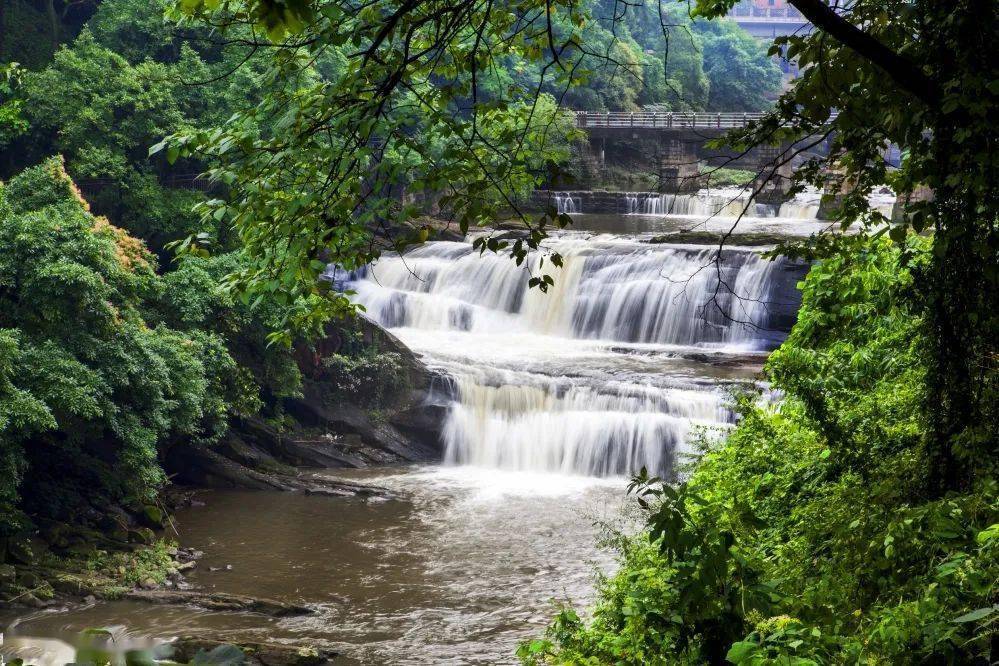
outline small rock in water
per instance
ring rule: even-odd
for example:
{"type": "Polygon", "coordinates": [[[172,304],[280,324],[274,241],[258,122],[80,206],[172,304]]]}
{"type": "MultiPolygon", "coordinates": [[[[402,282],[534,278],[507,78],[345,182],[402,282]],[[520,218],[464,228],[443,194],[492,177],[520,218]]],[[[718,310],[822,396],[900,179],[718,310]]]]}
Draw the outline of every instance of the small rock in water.
{"type": "Polygon", "coordinates": [[[230,571],[234,568],[233,567],[231,564],[226,564],[225,566],[225,570],[230,571]]]}

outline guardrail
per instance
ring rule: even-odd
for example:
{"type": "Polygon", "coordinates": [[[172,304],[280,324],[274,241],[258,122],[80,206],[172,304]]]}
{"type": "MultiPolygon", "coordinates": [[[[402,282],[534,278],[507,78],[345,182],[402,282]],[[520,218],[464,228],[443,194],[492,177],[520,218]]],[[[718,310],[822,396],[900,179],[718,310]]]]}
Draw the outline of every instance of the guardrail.
{"type": "MultiPolygon", "coordinates": [[[[765,114],[758,112],[664,112],[656,111],[622,112],[607,112],[603,113],[579,111],[575,113],[576,127],[581,129],[594,128],[682,129],[686,128],[717,129],[728,129],[745,127],[749,122],[762,118],[765,114]]],[[[830,114],[828,123],[837,118],[839,112],[835,111],[830,114]]]]}
{"type": "Polygon", "coordinates": [[[743,127],[750,121],[761,118],[764,114],[760,113],[720,112],[676,112],[643,111],[639,112],[609,112],[605,113],[583,112],[576,112],[576,126],[583,129],[590,128],[638,128],[661,129],[686,128],[708,128],[727,129],[743,127]]]}

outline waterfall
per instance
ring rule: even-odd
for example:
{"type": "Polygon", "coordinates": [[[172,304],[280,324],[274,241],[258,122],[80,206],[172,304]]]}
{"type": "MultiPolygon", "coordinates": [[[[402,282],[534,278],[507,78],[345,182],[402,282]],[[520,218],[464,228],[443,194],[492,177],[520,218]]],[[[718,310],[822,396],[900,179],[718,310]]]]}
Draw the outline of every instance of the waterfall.
{"type": "Polygon", "coordinates": [[[553,196],[555,200],[557,212],[559,214],[571,214],[582,213],[582,202],[580,198],[573,199],[571,193],[565,192],[554,192],[553,196]]]}
{"type": "Polygon", "coordinates": [[[821,194],[815,190],[807,190],[804,192],[798,193],[794,197],[780,205],[777,216],[783,218],[812,220],[817,218],[821,198],[821,194]]]}
{"type": "Polygon", "coordinates": [[[743,214],[752,217],[774,217],[777,209],[773,206],[752,201],[748,190],[737,188],[725,188],[723,189],[702,190],[696,193],[684,194],[629,193],[626,197],[627,213],[632,214],[659,216],[667,215],[703,217],[736,217],[743,214]]]}
{"type": "Polygon", "coordinates": [[[405,258],[385,257],[377,265],[360,271],[352,285],[370,315],[385,327],[467,331],[479,334],[505,330],[577,339],[708,347],[726,345],[746,349],[765,349],[773,344],[773,331],[767,332],[774,276],[780,274],[784,262],[765,260],[752,250],[727,249],[716,263],[717,249],[710,247],[657,246],[611,238],[601,241],[564,238],[548,243],[548,248],[562,254],[564,267],[551,273],[556,282],[547,294],[527,286],[529,276],[538,273],[541,254],[519,267],[507,257],[475,253],[469,244],[453,242],[430,243],[407,254],[405,258]]]}
{"type": "Polygon", "coordinates": [[[781,285],[788,282],[783,262],[766,260],[749,249],[730,248],[718,259],[714,247],[654,245],[619,236],[563,232],[545,243],[544,252],[558,251],[563,257],[562,269],[541,268],[542,251],[534,254],[519,268],[509,257],[476,253],[468,242],[434,242],[400,256],[388,256],[353,274],[349,285],[372,318],[392,330],[450,382],[446,392],[451,403],[443,428],[444,458],[448,464],[597,476],[631,474],[643,466],[658,473],[671,474],[676,456],[697,426],[726,427],[732,418],[717,384],[662,370],[684,364],[685,353],[749,352],[773,348],[783,335],[768,329],[781,285]],[[545,293],[527,287],[529,277],[550,271],[556,283],[545,293]]]}
{"type": "MultiPolygon", "coordinates": [[[[750,190],[742,188],[717,188],[703,190],[689,194],[623,193],[625,213],[633,215],[664,216],[707,218],[713,217],[732,218],[741,216],[753,218],[780,218],[786,220],[816,220],[819,211],[822,194],[814,188],[809,188],[777,206],[772,204],[758,202],[752,199],[750,190]]],[[[890,220],[896,197],[889,192],[877,192],[870,195],[869,202],[872,208],[890,220]]]]}
{"type": "Polygon", "coordinates": [[[445,461],[454,464],[467,464],[500,469],[518,469],[603,476],[631,473],[644,466],[653,470],[671,472],[676,450],[687,438],[693,424],[710,425],[731,419],[729,413],[721,407],[721,397],[714,392],[674,390],[667,394],[657,391],[615,391],[584,385],[558,386],[552,383],[488,386],[466,376],[458,379],[458,396],[445,427],[445,461]]]}

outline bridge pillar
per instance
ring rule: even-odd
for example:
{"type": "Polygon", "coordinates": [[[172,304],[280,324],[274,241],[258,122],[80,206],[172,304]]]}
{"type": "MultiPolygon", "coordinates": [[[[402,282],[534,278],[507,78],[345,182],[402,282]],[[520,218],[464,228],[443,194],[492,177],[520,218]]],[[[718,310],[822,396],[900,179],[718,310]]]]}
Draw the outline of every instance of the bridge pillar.
{"type": "Polygon", "coordinates": [[[605,157],[604,138],[595,138],[587,137],[573,143],[572,149],[575,166],[575,181],[571,187],[590,188],[600,182],[603,172],[605,157]]]}
{"type": "Polygon", "coordinates": [[[676,138],[661,138],[659,145],[658,166],[659,192],[664,193],[693,192],[699,188],[699,180],[698,158],[696,150],[696,144],[686,142],[676,138]]]}
{"type": "Polygon", "coordinates": [[[753,191],[757,193],[756,200],[762,203],[780,203],[784,201],[790,188],[793,173],[791,164],[786,155],[786,148],[782,146],[774,146],[764,145],[757,148],[758,158],[757,176],[752,185],[753,191]]]}
{"type": "Polygon", "coordinates": [[[843,203],[844,196],[853,191],[855,183],[846,178],[842,170],[836,164],[824,167],[823,174],[825,182],[816,218],[824,220],[833,219],[843,203]]]}

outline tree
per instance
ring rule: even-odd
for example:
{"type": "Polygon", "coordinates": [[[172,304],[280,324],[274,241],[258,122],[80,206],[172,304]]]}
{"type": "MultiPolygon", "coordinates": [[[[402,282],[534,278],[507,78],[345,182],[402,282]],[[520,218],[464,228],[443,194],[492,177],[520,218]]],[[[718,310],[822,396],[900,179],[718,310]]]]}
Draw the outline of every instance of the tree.
{"type": "MultiPolygon", "coordinates": [[[[931,2],[855,2],[842,9],[814,0],[790,0],[818,28],[813,33],[780,38],[771,51],[784,49],[788,57],[797,58],[803,73],[767,118],[735,136],[737,145],[792,142],[779,161],[786,161],[817,134],[830,136],[829,158],[811,161],[797,176],[799,182],[828,187],[828,171],[836,169],[834,188],[853,187],[836,214],[844,226],[858,220],[874,235],[885,233],[888,221],[868,208],[866,196],[875,187],[888,184],[905,200],[921,187],[932,191],[932,200],[910,201],[902,218],[889,230],[892,238],[901,243],[908,232],[932,232],[932,261],[920,272],[914,286],[925,305],[931,376],[926,405],[934,426],[929,447],[939,470],[935,493],[966,487],[977,477],[994,471],[980,466],[981,459],[995,459],[999,437],[997,340],[999,331],[999,161],[991,150],[999,141],[999,125],[992,119],[999,104],[999,69],[987,47],[999,32],[999,12],[993,3],[972,0],[943,4],[931,2]],[[890,143],[899,146],[906,155],[898,171],[889,170],[881,154],[890,143]]],[[[696,13],[718,17],[735,3],[727,1],[698,0],[696,13]]]]}
{"type": "Polygon", "coordinates": [[[768,110],[772,102],[765,96],[778,91],[781,79],[780,70],[771,58],[767,56],[766,49],[761,43],[743,30],[733,21],[725,19],[707,21],[703,20],[695,22],[695,30],[700,40],[705,71],[710,81],[710,86],[707,106],[709,110],[758,112],[768,110]]]}
{"type": "MultiPolygon", "coordinates": [[[[219,32],[230,37],[248,23],[266,29],[277,45],[255,41],[254,46],[272,52],[272,71],[266,76],[276,84],[256,106],[236,115],[225,127],[174,135],[155,147],[170,159],[194,157],[215,163],[208,174],[231,187],[232,200],[211,202],[201,209],[206,217],[226,221],[238,231],[249,266],[233,280],[256,298],[270,297],[287,304],[305,294],[317,295],[325,288],[318,278],[330,262],[349,270],[368,263],[384,249],[400,249],[427,239],[428,228],[404,231],[422,209],[410,202],[424,198],[449,211],[463,229],[494,218],[502,208],[517,208],[517,197],[547,177],[549,163],[564,159],[572,121],[558,112],[556,100],[539,93],[548,80],[571,80],[574,75],[569,62],[576,26],[571,13],[558,19],[536,11],[523,15],[493,6],[409,3],[360,10],[333,3],[314,6],[303,3],[273,14],[259,14],[255,5],[228,6],[216,17],[204,4],[184,7],[219,23],[219,32]],[[565,53],[565,63],[539,71],[539,80],[512,80],[499,97],[492,72],[510,63],[542,63],[545,52],[565,53]],[[344,75],[330,80],[316,74],[310,63],[337,53],[345,62],[344,75]],[[263,123],[276,118],[271,131],[263,123]]],[[[542,221],[528,238],[512,243],[483,239],[490,249],[508,249],[522,260],[543,238],[542,221]]]]}
{"type": "Polygon", "coordinates": [[[199,330],[184,335],[144,315],[144,301],[157,286],[153,259],[141,242],[101,218],[92,216],[56,157],[18,175],[0,189],[0,400],[0,467],[7,471],[0,486],[0,532],[6,536],[22,527],[23,511],[36,519],[75,520],[114,503],[151,502],[164,479],[157,460],[160,450],[176,437],[212,442],[227,429],[227,412],[237,390],[231,383],[236,366],[219,336],[199,330]]]}
{"type": "MultiPolygon", "coordinates": [[[[486,109],[509,109],[516,99],[534,99],[536,87],[514,84],[502,99],[481,99],[480,78],[512,56],[535,64],[543,85],[552,75],[560,86],[579,83],[575,66],[587,50],[579,35],[590,16],[577,2],[441,3],[431,0],[382,0],[360,11],[340,0],[297,0],[280,5],[256,0],[221,8],[205,0],[179,3],[180,10],[226,29],[251,23],[267,33],[274,45],[276,79],[300,77],[299,60],[347,44],[348,75],[284,97],[270,97],[255,112],[286,115],[285,128],[268,137],[237,128],[167,141],[176,156],[203,152],[239,167],[214,172],[247,196],[211,214],[227,215],[241,232],[258,268],[241,276],[241,283],[260,292],[310,291],[326,257],[354,266],[375,258],[369,229],[414,215],[382,195],[401,183],[400,164],[384,157],[390,150],[416,155],[433,170],[408,173],[406,188],[416,192],[447,191],[442,201],[465,227],[489,220],[499,210],[481,192],[511,204],[505,177],[524,167],[524,141],[510,154],[483,140],[479,118],[486,109]],[[460,147],[434,159],[425,152],[426,138],[435,134],[460,147]],[[500,169],[482,163],[478,147],[499,156],[500,169]]],[[[949,3],[859,0],[839,9],[818,0],[790,0],[818,27],[813,33],[781,38],[771,51],[797,59],[804,73],[765,118],[729,138],[738,149],[761,144],[790,145],[777,161],[785,162],[826,136],[831,157],[812,161],[797,175],[797,182],[829,187],[823,167],[834,163],[839,183],[853,187],[838,210],[844,225],[858,221],[873,234],[885,233],[888,221],[867,206],[867,196],[874,187],[889,184],[905,199],[922,185],[934,192],[933,201],[913,202],[890,236],[901,242],[908,231],[933,231],[933,260],[914,283],[926,307],[933,377],[928,402],[935,425],[931,446],[941,468],[939,492],[968,484],[975,475],[975,459],[996,454],[996,371],[999,183],[994,147],[999,127],[992,119],[999,93],[997,70],[988,47],[997,32],[996,7],[985,0],[949,3]],[[907,153],[901,169],[889,172],[881,154],[892,143],[907,153]]],[[[697,17],[719,17],[732,7],[736,0],[699,0],[686,4],[697,17]]],[[[684,36],[682,27],[673,33],[672,13],[660,10],[660,26],[669,43],[684,36]]],[[[544,236],[545,220],[532,220],[531,248],[544,236]]],[[[510,119],[523,136],[532,116],[510,119]]],[[[516,257],[527,248],[496,243],[489,249],[510,249],[516,257]]]]}

